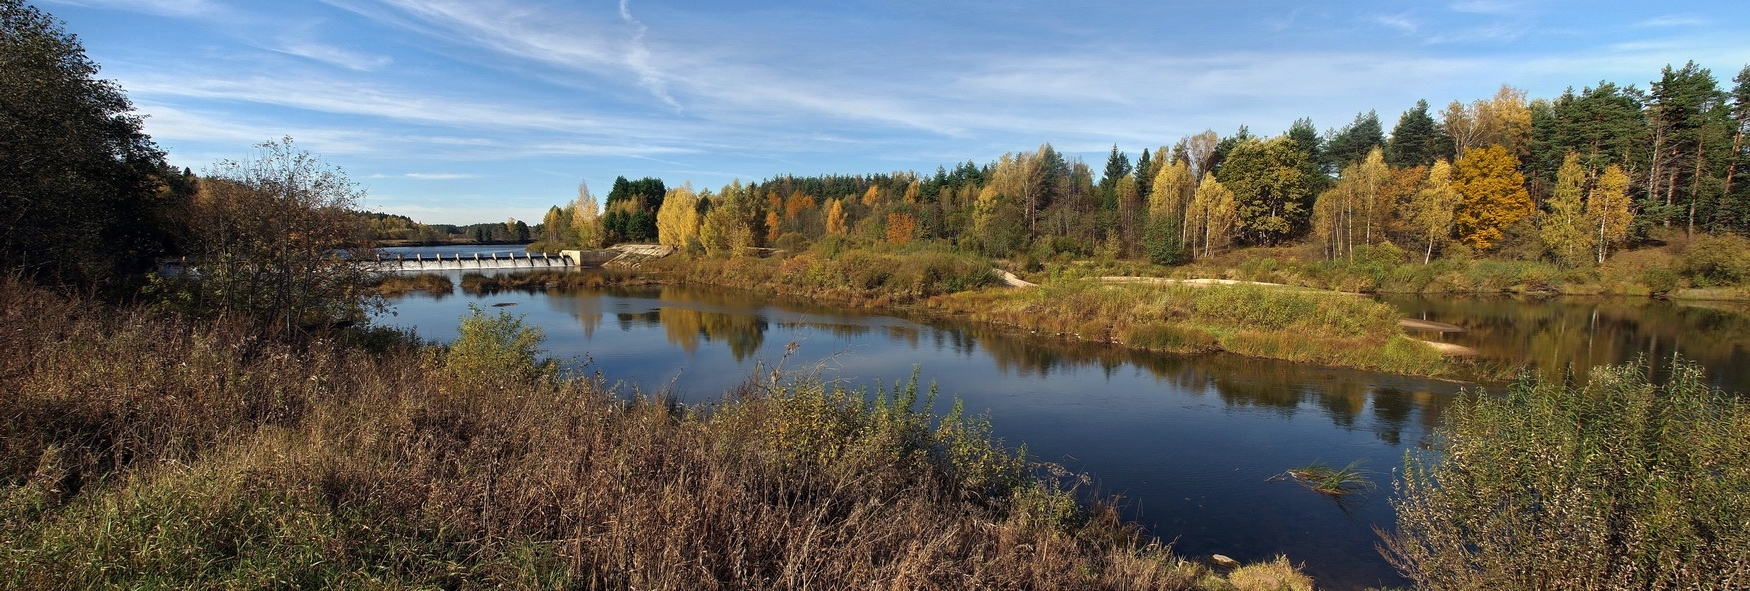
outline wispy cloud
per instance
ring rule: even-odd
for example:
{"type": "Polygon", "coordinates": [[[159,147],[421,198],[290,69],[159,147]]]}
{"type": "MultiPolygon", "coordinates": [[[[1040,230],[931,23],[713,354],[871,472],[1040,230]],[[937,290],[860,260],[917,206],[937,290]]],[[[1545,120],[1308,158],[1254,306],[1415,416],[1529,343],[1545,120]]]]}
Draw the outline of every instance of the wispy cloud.
{"type": "Polygon", "coordinates": [[[456,180],[480,178],[480,175],[459,173],[418,173],[384,174],[373,174],[368,178],[403,178],[424,181],[439,181],[456,180]]]}
{"type": "Polygon", "coordinates": [[[134,12],[184,18],[197,17],[219,17],[230,11],[228,7],[213,0],[45,0],[49,3],[123,10],[134,12]]]}
{"type": "Polygon", "coordinates": [[[1639,22],[1632,25],[1638,28],[1697,27],[1709,24],[1709,20],[1693,15],[1675,14],[1656,17],[1639,22]]]}
{"type": "Polygon", "coordinates": [[[1419,24],[1407,14],[1398,14],[1394,15],[1375,15],[1374,20],[1380,24],[1400,31],[1406,34],[1416,34],[1419,28],[1419,24]]]}
{"type": "Polygon", "coordinates": [[[650,62],[651,54],[644,40],[649,28],[631,14],[628,0],[619,0],[619,14],[622,20],[633,29],[626,57],[627,64],[638,74],[641,84],[656,96],[670,106],[679,109],[680,105],[669,95],[662,74],[650,62]]]}
{"type": "Polygon", "coordinates": [[[387,56],[355,52],[325,44],[306,42],[288,42],[272,48],[274,51],[305,58],[357,71],[371,71],[380,69],[393,63],[393,59],[387,56]]]}
{"type": "Polygon", "coordinates": [[[1516,3],[1504,0],[1463,0],[1449,5],[1450,9],[1457,12],[1475,14],[1492,14],[1497,15],[1517,13],[1521,7],[1516,3]]]}

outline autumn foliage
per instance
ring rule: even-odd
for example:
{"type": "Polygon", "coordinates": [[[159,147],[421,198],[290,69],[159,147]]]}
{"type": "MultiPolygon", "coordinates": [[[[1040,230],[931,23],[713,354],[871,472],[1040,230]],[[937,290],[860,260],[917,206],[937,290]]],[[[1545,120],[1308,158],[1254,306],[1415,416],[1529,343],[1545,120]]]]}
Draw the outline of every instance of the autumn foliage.
{"type": "Polygon", "coordinates": [[[1518,171],[1519,161],[1504,146],[1490,145],[1469,151],[1455,163],[1456,175],[1454,187],[1462,198],[1456,211],[1455,220],[1459,241],[1477,250],[1486,250],[1503,237],[1503,229],[1533,214],[1534,206],[1525,185],[1524,176],[1518,171]]]}

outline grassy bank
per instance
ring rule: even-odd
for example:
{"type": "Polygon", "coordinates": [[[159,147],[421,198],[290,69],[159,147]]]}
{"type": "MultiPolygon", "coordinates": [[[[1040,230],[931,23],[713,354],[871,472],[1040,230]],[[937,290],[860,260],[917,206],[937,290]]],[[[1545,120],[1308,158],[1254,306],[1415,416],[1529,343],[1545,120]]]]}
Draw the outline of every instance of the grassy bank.
{"type": "Polygon", "coordinates": [[[822,300],[855,307],[878,308],[917,303],[932,296],[974,289],[994,284],[990,260],[928,243],[902,247],[889,245],[851,248],[842,241],[821,241],[807,251],[783,256],[716,258],[678,256],[646,263],[645,269],[679,283],[708,284],[808,300],[822,300]]]}
{"type": "Polygon", "coordinates": [[[935,247],[840,250],[819,246],[792,256],[715,258],[677,256],[647,264],[643,271],[664,282],[717,285],[789,298],[981,322],[1031,334],[1177,353],[1227,351],[1249,356],[1414,375],[1441,376],[1457,374],[1459,368],[1426,345],[1404,336],[1397,326],[1397,312],[1387,305],[1331,292],[1236,286],[1192,286],[1107,283],[1060,274],[1056,277],[1035,277],[1044,283],[1038,288],[1012,289],[996,287],[992,261],[935,247]]]}
{"type": "Polygon", "coordinates": [[[170,587],[298,587],[929,588],[1262,589],[1247,580],[1299,577],[1281,565],[1261,565],[1230,582],[1170,554],[1106,507],[1079,507],[1071,494],[1034,477],[1022,457],[990,439],[986,425],[953,413],[933,427],[914,385],[872,395],[814,382],[752,381],[712,407],[687,407],[608,392],[598,380],[560,376],[536,359],[539,336],[507,317],[474,317],[447,351],[413,346],[398,338],[333,335],[273,343],[238,324],[186,321],[141,310],[114,310],[7,282],[0,293],[0,386],[10,393],[0,404],[0,585],[11,588],[170,587]]]}
{"type": "Polygon", "coordinates": [[[1398,313],[1392,306],[1341,294],[1278,289],[1246,285],[1216,286],[1109,284],[1088,280],[1059,280],[1028,289],[987,290],[948,295],[931,299],[927,305],[936,312],[1076,340],[1113,343],[1135,348],[1186,353],[1222,350],[1250,356],[1415,375],[1448,375],[1457,369],[1428,346],[1405,337],[1397,325],[1398,313]]]}
{"type": "Polygon", "coordinates": [[[657,284],[658,280],[632,271],[613,269],[601,269],[582,273],[569,270],[540,270],[517,273],[502,273],[491,275],[477,273],[467,273],[462,276],[461,285],[464,292],[472,294],[492,293],[502,291],[532,291],[548,289],[590,289],[617,286],[657,284]]]}
{"type": "Polygon", "coordinates": [[[1501,294],[1654,296],[1678,299],[1750,300],[1750,242],[1739,236],[1698,236],[1692,239],[1670,232],[1661,244],[1613,254],[1603,265],[1564,266],[1534,257],[1475,258],[1459,253],[1424,264],[1421,258],[1388,244],[1358,247],[1353,257],[1328,261],[1316,246],[1239,249],[1178,267],[1167,268],[1126,261],[1053,261],[1031,276],[1148,275],[1181,278],[1214,278],[1275,283],[1350,292],[1455,295],[1496,295],[1501,294]]]}
{"type": "Polygon", "coordinates": [[[392,274],[381,274],[372,281],[369,287],[376,295],[383,297],[399,297],[415,292],[420,292],[439,297],[447,296],[453,292],[454,284],[447,276],[439,274],[422,274],[414,275],[392,274]]]}

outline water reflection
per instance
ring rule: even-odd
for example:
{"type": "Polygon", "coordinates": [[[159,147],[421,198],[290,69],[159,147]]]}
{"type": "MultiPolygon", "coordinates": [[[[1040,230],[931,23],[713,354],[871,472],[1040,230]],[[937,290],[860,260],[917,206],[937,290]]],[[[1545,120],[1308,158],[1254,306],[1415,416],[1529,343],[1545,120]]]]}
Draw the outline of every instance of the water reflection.
{"type": "Polygon", "coordinates": [[[1465,326],[1467,332],[1422,337],[1457,343],[1478,349],[1485,358],[1527,364],[1544,379],[1585,379],[1592,366],[1622,363],[1643,355],[1652,367],[1656,380],[1665,377],[1673,352],[1702,363],[1714,385],[1732,391],[1743,391],[1750,378],[1750,305],[1732,302],[1683,303],[1643,298],[1566,298],[1555,300],[1531,300],[1510,298],[1446,299],[1385,295],[1381,300],[1399,307],[1408,316],[1465,326]]]}
{"type": "Polygon", "coordinates": [[[469,304],[515,303],[525,322],[545,328],[549,355],[590,364],[630,387],[661,388],[688,402],[712,401],[747,376],[757,362],[778,362],[792,342],[801,343],[791,360],[805,365],[833,357],[832,375],[859,384],[900,378],[921,364],[924,379],[939,382],[945,401],[963,400],[969,412],[990,412],[997,435],[1015,445],[1026,444],[1033,457],[1061,463],[1099,479],[1086,490],[1122,494],[1129,503],[1129,515],[1192,556],[1218,552],[1249,561],[1287,553],[1330,589],[1402,584],[1374,550],[1373,526],[1392,523],[1388,493],[1357,497],[1350,505],[1334,506],[1320,494],[1266,480],[1288,468],[1320,461],[1339,465],[1362,459],[1369,469],[1386,471],[1434,425],[1455,388],[1453,384],[1223,355],[1184,356],[1151,354],[1095,343],[1078,343],[938,319],[920,321],[823,307],[803,302],[775,302],[728,291],[678,287],[595,290],[500,292],[440,300],[414,295],[396,301],[397,323],[411,324],[427,335],[450,335],[469,304]]]}

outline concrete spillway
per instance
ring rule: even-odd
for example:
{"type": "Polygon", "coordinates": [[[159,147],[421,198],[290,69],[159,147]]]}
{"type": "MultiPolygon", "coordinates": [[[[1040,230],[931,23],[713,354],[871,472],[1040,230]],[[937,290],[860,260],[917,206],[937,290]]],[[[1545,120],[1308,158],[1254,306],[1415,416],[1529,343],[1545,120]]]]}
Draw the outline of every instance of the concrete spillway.
{"type": "Polygon", "coordinates": [[[560,269],[576,265],[575,259],[565,256],[550,256],[544,253],[532,253],[521,256],[514,254],[502,255],[493,253],[483,256],[479,254],[465,255],[458,254],[447,257],[439,255],[423,255],[386,257],[378,256],[371,264],[374,270],[382,272],[419,272],[465,270],[510,269],[560,269]]]}

